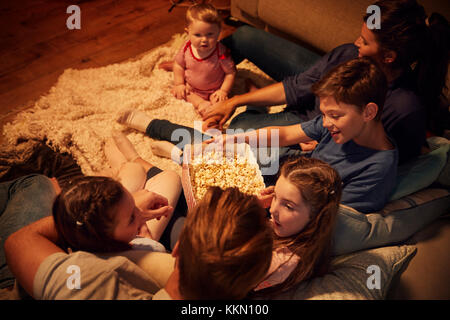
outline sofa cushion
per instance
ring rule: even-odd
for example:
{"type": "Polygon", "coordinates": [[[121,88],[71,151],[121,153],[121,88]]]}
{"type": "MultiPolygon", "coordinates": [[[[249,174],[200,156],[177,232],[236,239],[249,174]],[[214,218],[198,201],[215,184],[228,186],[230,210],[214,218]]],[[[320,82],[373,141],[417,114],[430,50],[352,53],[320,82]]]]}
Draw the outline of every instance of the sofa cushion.
{"type": "Polygon", "coordinates": [[[386,205],[380,212],[367,214],[361,213],[349,207],[341,205],[339,211],[334,234],[333,253],[336,255],[346,254],[360,250],[388,245],[401,242],[405,240],[448,211],[450,207],[450,192],[445,189],[436,189],[428,188],[413,194],[391,202],[386,205]]]}
{"type": "Polygon", "coordinates": [[[447,161],[447,155],[450,149],[450,144],[445,144],[428,153],[420,156],[413,160],[400,166],[399,167],[397,179],[397,183],[392,193],[390,200],[396,200],[429,186],[438,178],[447,161]]]}
{"type": "Polygon", "coordinates": [[[363,16],[372,1],[368,0],[343,1],[325,0],[321,1],[311,0],[294,1],[288,0],[259,0],[259,7],[258,11],[260,19],[279,30],[296,38],[324,52],[327,52],[341,44],[345,43],[354,42],[358,36],[363,22],[363,16]]]}
{"type": "MultiPolygon", "coordinates": [[[[435,136],[427,139],[427,141],[431,149],[436,149],[445,145],[449,147],[447,154],[447,160],[445,165],[436,181],[439,184],[446,187],[450,187],[450,140],[449,140],[443,137],[435,136]]],[[[448,77],[446,78],[450,79],[450,66],[449,64],[449,68],[448,77]]],[[[448,85],[450,89],[450,80],[448,85]]]]}
{"type": "Polygon", "coordinates": [[[378,248],[345,255],[334,258],[331,264],[331,271],[322,277],[318,277],[302,283],[294,290],[278,295],[276,299],[340,300],[385,299],[391,284],[393,278],[404,265],[409,262],[416,252],[416,247],[409,245],[403,245],[378,248]],[[375,278],[379,275],[378,279],[375,278]]]}
{"type": "Polygon", "coordinates": [[[258,18],[258,10],[259,0],[247,0],[245,1],[237,1],[236,3],[238,8],[247,14],[254,18],[258,18]]]}

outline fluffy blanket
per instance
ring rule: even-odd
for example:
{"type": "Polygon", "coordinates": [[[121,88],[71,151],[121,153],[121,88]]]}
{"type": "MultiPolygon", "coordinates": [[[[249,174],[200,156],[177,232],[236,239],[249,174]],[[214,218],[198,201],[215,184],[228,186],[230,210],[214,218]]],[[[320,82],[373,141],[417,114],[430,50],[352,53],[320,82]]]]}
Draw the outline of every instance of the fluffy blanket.
{"type": "MultiPolygon", "coordinates": [[[[154,118],[167,119],[175,123],[193,127],[194,120],[200,120],[190,103],[175,99],[170,92],[173,74],[156,67],[163,61],[172,60],[176,52],[186,39],[184,35],[176,34],[170,42],[129,61],[98,68],[80,70],[68,69],[60,76],[56,84],[29,109],[20,113],[13,122],[6,124],[3,129],[6,145],[2,147],[0,158],[9,159],[10,163],[23,160],[30,152],[30,141],[45,141],[48,146],[59,153],[68,153],[73,157],[85,175],[95,174],[110,167],[103,151],[105,140],[110,137],[112,129],[123,131],[134,145],[143,159],[163,169],[171,169],[180,172],[180,167],[170,160],[152,154],[150,146],[151,139],[143,134],[118,124],[116,120],[120,112],[126,109],[135,109],[145,112],[154,118]]],[[[251,78],[257,85],[264,86],[269,84],[273,81],[249,61],[244,61],[237,66],[238,74],[232,94],[245,92],[245,78],[251,78]]],[[[272,108],[269,112],[278,111],[282,106],[272,108]]],[[[237,113],[242,112],[244,108],[239,108],[237,113]]]]}

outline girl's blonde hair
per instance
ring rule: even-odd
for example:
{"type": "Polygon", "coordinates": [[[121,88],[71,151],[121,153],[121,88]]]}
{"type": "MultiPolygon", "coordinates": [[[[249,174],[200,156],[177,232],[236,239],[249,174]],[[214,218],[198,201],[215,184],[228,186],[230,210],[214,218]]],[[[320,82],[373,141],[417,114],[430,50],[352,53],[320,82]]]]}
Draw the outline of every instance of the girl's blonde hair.
{"type": "Polygon", "coordinates": [[[280,174],[298,188],[304,201],[310,209],[310,219],[305,228],[298,233],[289,237],[281,238],[275,235],[274,248],[287,247],[300,258],[299,263],[283,283],[260,291],[261,294],[273,294],[290,289],[299,283],[310,278],[323,275],[328,271],[333,233],[341,196],[342,190],[342,185],[340,176],[329,164],[317,159],[301,157],[300,158],[290,159],[283,163],[280,174]]]}
{"type": "Polygon", "coordinates": [[[197,20],[212,24],[217,24],[220,29],[222,22],[222,18],[219,13],[215,7],[209,4],[197,4],[188,8],[186,15],[186,22],[188,27],[194,20],[197,20]]]}
{"type": "Polygon", "coordinates": [[[217,187],[211,187],[202,200],[194,209],[188,213],[186,221],[179,239],[179,252],[178,257],[180,274],[179,289],[184,299],[242,299],[264,278],[270,266],[273,246],[272,229],[268,223],[265,210],[261,207],[256,197],[243,194],[236,188],[230,188],[223,190],[217,187]]]}

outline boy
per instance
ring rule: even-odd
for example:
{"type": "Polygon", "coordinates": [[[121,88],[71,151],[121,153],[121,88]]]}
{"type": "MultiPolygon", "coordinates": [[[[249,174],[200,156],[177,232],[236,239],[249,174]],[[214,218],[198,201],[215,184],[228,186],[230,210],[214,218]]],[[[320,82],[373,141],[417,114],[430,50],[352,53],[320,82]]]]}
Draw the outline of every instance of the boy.
{"type": "Polygon", "coordinates": [[[276,127],[268,127],[246,133],[233,135],[224,135],[220,137],[224,142],[245,141],[250,142],[254,139],[258,139],[261,130],[267,131],[267,140],[265,145],[270,146],[272,130],[277,130],[279,135],[279,147],[289,146],[314,140],[319,142],[317,146],[308,156],[325,161],[338,171],[343,181],[342,203],[364,213],[376,212],[384,207],[395,184],[398,155],[396,147],[387,135],[380,119],[387,89],[387,82],[385,76],[373,62],[367,58],[352,59],[336,67],[311,87],[312,91],[320,100],[320,110],[322,114],[312,120],[295,125],[276,127]]]}

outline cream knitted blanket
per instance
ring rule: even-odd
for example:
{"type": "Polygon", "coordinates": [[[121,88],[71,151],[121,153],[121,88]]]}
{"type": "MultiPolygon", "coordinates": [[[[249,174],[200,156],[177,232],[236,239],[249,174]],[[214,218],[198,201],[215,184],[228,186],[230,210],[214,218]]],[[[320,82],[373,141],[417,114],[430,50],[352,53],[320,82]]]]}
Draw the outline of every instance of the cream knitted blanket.
{"type": "MultiPolygon", "coordinates": [[[[139,132],[124,127],[116,122],[119,112],[131,108],[145,112],[153,118],[166,119],[178,124],[193,126],[193,120],[200,120],[190,103],[175,99],[170,92],[173,74],[156,67],[163,61],[172,60],[176,52],[186,39],[184,35],[176,34],[171,41],[144,54],[136,59],[103,67],[80,70],[68,69],[60,76],[56,84],[29,109],[20,113],[13,122],[6,124],[3,129],[6,145],[2,147],[2,156],[9,152],[11,158],[18,157],[17,150],[22,148],[17,141],[24,140],[46,140],[48,145],[57,151],[70,153],[86,175],[90,175],[108,168],[109,164],[103,151],[105,140],[110,137],[112,129],[120,130],[126,134],[143,159],[163,169],[170,169],[181,172],[180,167],[170,160],[152,154],[150,146],[150,138],[139,132]]],[[[237,66],[238,74],[232,94],[242,93],[245,89],[245,78],[250,78],[257,84],[264,87],[273,81],[249,61],[244,61],[237,66]]],[[[280,110],[280,107],[274,107],[271,111],[280,110]]],[[[242,112],[244,108],[239,108],[237,113],[242,112]]]]}

